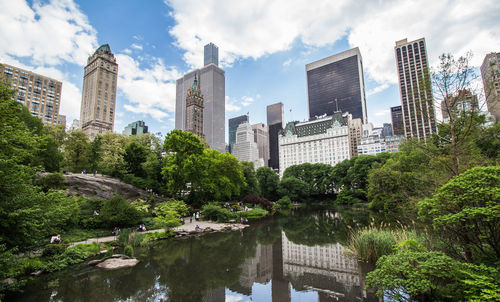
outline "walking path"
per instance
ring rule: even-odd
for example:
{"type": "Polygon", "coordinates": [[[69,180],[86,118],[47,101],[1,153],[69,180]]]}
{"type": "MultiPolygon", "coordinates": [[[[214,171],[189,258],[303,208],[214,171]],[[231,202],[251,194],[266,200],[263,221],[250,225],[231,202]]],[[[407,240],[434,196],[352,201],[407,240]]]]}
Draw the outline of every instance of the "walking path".
{"type": "MultiPolygon", "coordinates": [[[[197,221],[189,222],[189,217],[185,217],[185,224],[178,227],[171,229],[177,233],[191,233],[196,231],[196,225],[198,225],[201,230],[206,230],[204,229],[209,228],[215,231],[221,231],[229,229],[242,229],[248,226],[248,225],[239,224],[235,223],[217,223],[209,221],[197,221]]],[[[107,237],[90,238],[84,241],[77,242],[71,243],[69,247],[72,247],[81,244],[89,244],[94,242],[98,243],[116,241],[118,236],[105,236],[107,237]]],[[[156,229],[147,231],[140,233],[148,233],[165,232],[165,229],[156,229]]]]}

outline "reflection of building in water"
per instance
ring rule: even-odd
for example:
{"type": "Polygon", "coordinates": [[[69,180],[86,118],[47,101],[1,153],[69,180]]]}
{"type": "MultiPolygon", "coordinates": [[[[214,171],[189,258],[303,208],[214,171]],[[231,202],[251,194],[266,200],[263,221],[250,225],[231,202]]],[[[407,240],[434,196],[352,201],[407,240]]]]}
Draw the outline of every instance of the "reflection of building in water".
{"type": "Polygon", "coordinates": [[[240,276],[239,283],[229,288],[232,290],[246,295],[250,295],[252,291],[252,286],[254,282],[264,284],[270,281],[272,276],[273,263],[272,252],[273,250],[271,245],[264,246],[257,243],[256,249],[256,253],[254,257],[246,259],[242,266],[242,272],[240,276]]]}
{"type": "Polygon", "coordinates": [[[347,286],[359,286],[360,282],[356,259],[345,255],[343,246],[338,243],[321,246],[309,246],[296,244],[288,240],[283,233],[282,239],[283,245],[283,270],[285,275],[300,276],[307,273],[312,274],[333,277],[339,282],[347,286]]]}
{"type": "Polygon", "coordinates": [[[216,289],[207,290],[202,300],[204,302],[214,302],[225,301],[225,287],[220,287],[216,289]]]}

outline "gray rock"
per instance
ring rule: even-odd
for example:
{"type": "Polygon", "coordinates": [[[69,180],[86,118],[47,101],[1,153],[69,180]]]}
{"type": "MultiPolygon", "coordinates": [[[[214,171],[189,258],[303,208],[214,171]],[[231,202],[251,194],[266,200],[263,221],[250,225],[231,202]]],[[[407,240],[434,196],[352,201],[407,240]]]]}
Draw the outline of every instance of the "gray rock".
{"type": "Polygon", "coordinates": [[[127,267],[132,267],[136,265],[140,261],[134,258],[129,259],[115,258],[110,258],[96,265],[97,267],[109,270],[112,270],[127,267]]]}
{"type": "Polygon", "coordinates": [[[39,270],[40,271],[33,272],[29,275],[35,276],[38,276],[42,274],[43,271],[39,270]]]}
{"type": "Polygon", "coordinates": [[[88,262],[88,265],[91,266],[97,265],[97,264],[102,262],[103,260],[101,259],[97,259],[99,260],[92,260],[88,262]]]}

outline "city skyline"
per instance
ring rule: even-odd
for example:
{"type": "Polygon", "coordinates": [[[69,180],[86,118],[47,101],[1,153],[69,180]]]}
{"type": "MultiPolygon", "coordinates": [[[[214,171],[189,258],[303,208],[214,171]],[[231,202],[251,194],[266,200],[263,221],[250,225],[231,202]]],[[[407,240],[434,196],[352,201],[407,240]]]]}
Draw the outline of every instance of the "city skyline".
{"type": "Polygon", "coordinates": [[[203,65],[203,45],[212,42],[219,47],[219,63],[226,72],[226,111],[224,125],[230,118],[250,112],[253,123],[265,122],[265,106],[278,102],[284,103],[285,121],[307,120],[307,91],[304,65],[358,46],[363,56],[368,120],[378,126],[390,121],[390,107],[400,105],[393,49],[394,42],[406,38],[413,40],[425,36],[431,66],[436,66],[439,54],[451,51],[456,57],[470,50],[474,51],[473,66],[479,67],[485,55],[500,50],[499,17],[500,5],[493,2],[472,4],[456,1],[453,9],[449,9],[449,4],[432,3],[429,13],[424,16],[406,15],[404,19],[399,18],[403,11],[416,11],[426,3],[380,3],[377,9],[371,5],[361,8],[347,2],[343,9],[334,8],[333,2],[323,4],[332,9],[328,17],[313,8],[305,9],[299,2],[296,8],[285,8],[291,17],[276,16],[277,8],[256,3],[246,6],[228,3],[226,13],[216,9],[217,5],[210,1],[202,4],[186,1],[169,1],[165,3],[150,3],[146,6],[130,2],[99,4],[94,2],[72,1],[11,2],[0,1],[0,21],[7,26],[0,30],[0,37],[5,43],[0,48],[0,62],[42,74],[63,82],[63,88],[60,113],[67,116],[67,125],[79,116],[83,73],[86,60],[100,44],[109,44],[115,53],[120,69],[118,81],[114,132],[120,132],[128,123],[142,119],[149,125],[152,133],[161,132],[165,134],[174,128],[175,108],[175,80],[184,74],[203,65]],[[142,25],[123,21],[134,14],[142,25]],[[283,25],[271,29],[265,26],[271,20],[283,25]],[[242,21],[233,30],[234,14],[242,21]],[[251,18],[246,17],[253,8],[260,12],[251,18]],[[37,26],[51,37],[34,30],[37,26]],[[196,15],[202,10],[207,12],[207,16],[196,15]],[[430,23],[439,15],[439,24],[430,23]],[[401,23],[396,29],[392,24],[396,21],[401,23]],[[55,32],[50,30],[56,26],[62,30],[55,32]],[[180,18],[185,13],[189,18],[180,18]]]}

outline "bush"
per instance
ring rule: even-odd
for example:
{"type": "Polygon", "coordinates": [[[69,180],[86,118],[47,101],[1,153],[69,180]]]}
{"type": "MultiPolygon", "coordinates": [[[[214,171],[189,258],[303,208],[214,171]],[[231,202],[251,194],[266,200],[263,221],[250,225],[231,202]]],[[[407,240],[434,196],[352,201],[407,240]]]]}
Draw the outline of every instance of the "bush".
{"type": "Polygon", "coordinates": [[[52,257],[56,255],[63,254],[66,249],[67,246],[62,244],[49,244],[47,245],[46,245],[42,253],[42,256],[45,257],[52,257]]]}
{"type": "Polygon", "coordinates": [[[131,245],[127,245],[124,249],[124,254],[130,257],[133,257],[134,253],[133,247],[131,245]]]}
{"type": "Polygon", "coordinates": [[[42,175],[37,177],[34,182],[34,185],[40,186],[46,192],[50,189],[64,189],[65,187],[65,180],[64,176],[60,173],[49,173],[51,174],[42,175]]]}
{"type": "Polygon", "coordinates": [[[266,209],[271,209],[272,205],[272,204],[268,199],[261,197],[259,197],[253,194],[252,194],[245,196],[242,201],[244,202],[243,203],[255,205],[259,205],[266,209]]]}
{"type": "Polygon", "coordinates": [[[279,207],[279,209],[289,209],[291,206],[291,199],[287,196],[285,196],[283,197],[277,201],[277,203],[279,207]]]}
{"type": "Polygon", "coordinates": [[[136,175],[130,174],[124,174],[121,178],[123,182],[130,184],[136,187],[144,190],[149,188],[151,186],[150,185],[149,181],[143,178],[135,176],[136,175]]]}
{"type": "Polygon", "coordinates": [[[135,209],[127,200],[120,196],[117,195],[105,202],[102,207],[100,215],[104,225],[110,228],[117,226],[132,226],[137,224],[141,218],[140,212],[135,209]]]}
{"type": "Polygon", "coordinates": [[[236,219],[237,215],[224,208],[221,207],[213,204],[206,204],[208,205],[204,205],[201,212],[204,218],[204,219],[209,220],[221,222],[227,222],[232,219],[236,219]]]}

